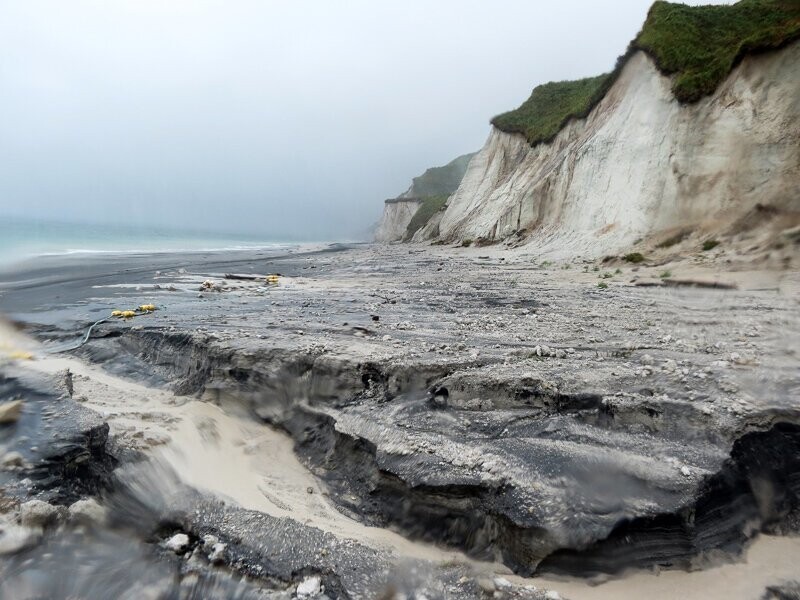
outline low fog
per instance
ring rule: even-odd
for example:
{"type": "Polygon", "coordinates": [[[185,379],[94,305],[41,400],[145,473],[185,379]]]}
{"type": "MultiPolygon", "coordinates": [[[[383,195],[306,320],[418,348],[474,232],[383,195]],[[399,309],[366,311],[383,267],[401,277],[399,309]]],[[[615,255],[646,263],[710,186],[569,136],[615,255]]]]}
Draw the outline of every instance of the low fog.
{"type": "Polygon", "coordinates": [[[571,79],[609,71],[645,18],[650,0],[536,2],[532,1],[274,2],[243,0],[70,0],[0,0],[0,215],[66,220],[185,227],[309,240],[362,237],[379,216],[383,200],[404,191],[411,177],[484,144],[491,116],[520,105],[534,85],[555,79],[571,79]]]}

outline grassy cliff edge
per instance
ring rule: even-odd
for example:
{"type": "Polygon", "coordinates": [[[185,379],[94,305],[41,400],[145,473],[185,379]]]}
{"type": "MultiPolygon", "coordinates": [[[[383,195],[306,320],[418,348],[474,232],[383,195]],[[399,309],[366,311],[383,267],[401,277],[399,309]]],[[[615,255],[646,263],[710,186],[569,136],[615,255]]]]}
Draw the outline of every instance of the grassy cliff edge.
{"type": "Polygon", "coordinates": [[[712,93],[745,55],[777,49],[800,38],[800,0],[744,0],[732,5],[689,6],[659,0],[653,4],[641,31],[632,42],[611,73],[573,81],[551,82],[536,87],[529,98],[517,109],[499,115],[490,120],[493,126],[504,132],[524,134],[531,145],[550,142],[570,119],[585,117],[599,103],[616,80],[629,57],[638,50],[648,53],[662,73],[674,76],[672,90],[679,102],[694,102],[712,93]]]}

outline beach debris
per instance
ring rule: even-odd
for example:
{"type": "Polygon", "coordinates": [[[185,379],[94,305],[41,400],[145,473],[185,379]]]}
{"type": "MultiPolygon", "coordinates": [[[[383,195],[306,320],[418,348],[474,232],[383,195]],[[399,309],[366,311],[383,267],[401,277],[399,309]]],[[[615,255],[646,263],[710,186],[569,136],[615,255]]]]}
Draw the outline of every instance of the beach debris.
{"type": "Polygon", "coordinates": [[[0,424],[11,424],[17,422],[21,416],[22,408],[22,400],[15,400],[13,401],[0,403],[0,424]]]}
{"type": "Polygon", "coordinates": [[[226,273],[224,276],[225,279],[234,280],[255,281],[265,277],[260,275],[236,274],[226,273]]]}
{"type": "Polygon", "coordinates": [[[223,290],[223,286],[219,284],[212,280],[206,280],[201,283],[199,290],[201,291],[213,291],[220,292],[223,290]]]}
{"type": "Polygon", "coordinates": [[[111,317],[129,319],[139,315],[154,312],[158,308],[153,304],[143,304],[132,310],[113,310],[111,313],[111,317]]]}
{"type": "Polygon", "coordinates": [[[8,353],[8,357],[11,359],[20,360],[33,360],[34,356],[31,352],[22,350],[13,350],[8,353]]]}
{"type": "Polygon", "coordinates": [[[276,274],[271,274],[273,275],[268,275],[266,278],[266,283],[272,285],[278,285],[280,276],[276,274]]]}

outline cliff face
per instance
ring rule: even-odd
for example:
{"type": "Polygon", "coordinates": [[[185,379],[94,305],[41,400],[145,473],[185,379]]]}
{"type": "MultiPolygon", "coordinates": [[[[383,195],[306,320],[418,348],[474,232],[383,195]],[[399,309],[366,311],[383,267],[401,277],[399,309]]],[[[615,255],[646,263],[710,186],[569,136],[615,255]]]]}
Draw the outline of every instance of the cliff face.
{"type": "Polygon", "coordinates": [[[460,185],[448,201],[446,210],[416,233],[414,240],[437,239],[450,242],[481,239],[498,241],[515,236],[551,253],[598,255],[618,250],[655,231],[691,224],[732,222],[758,204],[800,211],[800,61],[800,42],[778,51],[746,57],[712,95],[692,104],[679,104],[671,90],[671,79],[662,75],[644,52],[634,54],[602,101],[583,119],[570,121],[550,143],[531,147],[522,135],[492,131],[483,149],[473,158],[460,185]]]}
{"type": "Polygon", "coordinates": [[[408,190],[396,198],[385,201],[384,213],[375,231],[375,242],[389,242],[405,240],[415,232],[407,230],[418,210],[423,209],[426,215],[420,215],[426,223],[431,217],[429,213],[437,211],[441,202],[436,203],[436,198],[449,196],[457,189],[474,154],[461,155],[446,165],[427,169],[422,175],[414,178],[408,190]],[[435,209],[430,208],[431,200],[435,209]]]}
{"type": "Polygon", "coordinates": [[[376,242],[388,242],[399,241],[403,239],[407,228],[410,222],[422,202],[416,198],[400,198],[385,201],[385,203],[383,215],[375,231],[374,238],[376,242]]]}

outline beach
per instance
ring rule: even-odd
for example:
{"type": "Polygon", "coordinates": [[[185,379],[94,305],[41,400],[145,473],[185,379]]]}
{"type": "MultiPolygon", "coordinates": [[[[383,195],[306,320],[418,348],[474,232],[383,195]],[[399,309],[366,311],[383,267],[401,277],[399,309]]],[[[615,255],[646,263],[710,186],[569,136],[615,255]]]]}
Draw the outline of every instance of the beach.
{"type": "MultiPolygon", "coordinates": [[[[255,588],[292,595],[310,577],[364,599],[394,588],[454,597],[545,597],[583,598],[688,597],[757,597],[767,588],[793,579],[798,545],[792,513],[750,488],[746,474],[765,460],[764,448],[774,448],[772,475],[761,482],[779,497],[796,466],[797,388],[797,272],[729,271],[718,265],[677,264],[670,267],[687,282],[727,286],[651,286],[665,266],[581,261],[550,263],[528,254],[493,248],[344,245],[294,246],[276,250],[45,257],[1,274],[0,310],[11,324],[3,335],[3,376],[68,410],[83,414],[70,428],[109,426],[105,450],[118,465],[99,472],[94,496],[114,514],[138,488],[170,500],[148,505],[153,530],[134,543],[161,551],[178,529],[188,535],[191,551],[171,556],[176,569],[212,576],[220,564],[255,588]],[[213,562],[200,540],[214,534],[227,548],[226,558],[213,562]],[[155,305],[129,319],[109,318],[112,311],[155,305]],[[722,574],[727,584],[712,592],[707,581],[722,574]],[[284,551],[265,553],[264,539],[284,551]],[[166,476],[141,475],[142,465],[166,476]]],[[[20,452],[31,469],[62,426],[59,418],[28,425],[39,433],[4,439],[4,452],[20,452]]],[[[54,491],[23,483],[26,470],[12,471],[17,502],[54,491]]]]}

